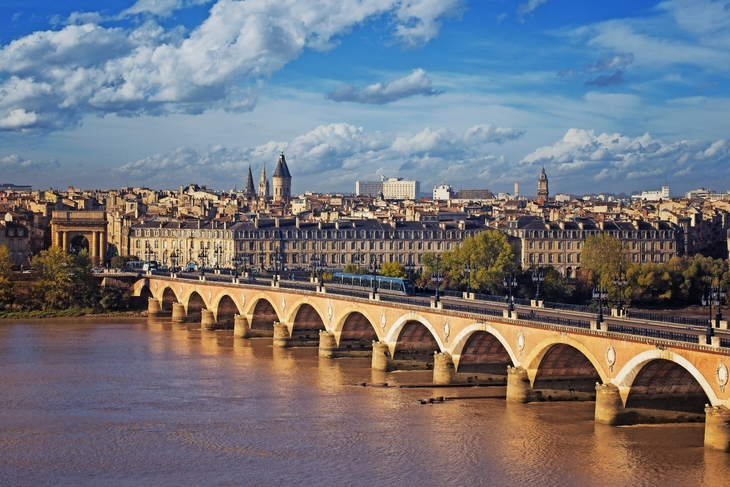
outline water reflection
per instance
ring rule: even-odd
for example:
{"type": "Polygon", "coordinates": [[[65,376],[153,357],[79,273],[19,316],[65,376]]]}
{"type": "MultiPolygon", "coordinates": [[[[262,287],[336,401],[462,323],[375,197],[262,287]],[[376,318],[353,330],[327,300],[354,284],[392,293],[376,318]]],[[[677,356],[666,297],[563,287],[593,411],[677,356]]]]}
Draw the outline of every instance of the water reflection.
{"type": "Polygon", "coordinates": [[[271,346],[271,339],[238,340],[229,332],[215,332],[169,322],[46,320],[40,322],[8,323],[0,328],[0,431],[1,485],[430,485],[725,485],[730,472],[730,456],[702,448],[703,425],[673,425],[615,428],[593,423],[593,403],[506,404],[503,387],[474,389],[371,387],[356,386],[359,382],[399,384],[430,382],[430,372],[384,373],[370,370],[370,359],[321,359],[315,349],[284,349],[271,346]],[[455,399],[432,405],[419,405],[417,399],[444,395],[455,399]]]}

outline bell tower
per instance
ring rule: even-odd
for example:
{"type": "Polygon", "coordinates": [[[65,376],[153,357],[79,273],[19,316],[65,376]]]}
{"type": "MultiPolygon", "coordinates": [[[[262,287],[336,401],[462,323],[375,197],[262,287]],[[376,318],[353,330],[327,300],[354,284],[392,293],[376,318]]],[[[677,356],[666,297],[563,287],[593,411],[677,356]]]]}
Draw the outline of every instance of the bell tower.
{"type": "Polygon", "coordinates": [[[537,200],[538,204],[543,205],[547,203],[549,195],[548,184],[548,179],[546,175],[544,167],[543,167],[538,181],[537,200]]]}
{"type": "Polygon", "coordinates": [[[284,154],[282,149],[275,171],[272,178],[273,188],[273,198],[275,202],[282,202],[286,204],[290,202],[291,196],[291,180],[292,178],[288,168],[284,154]]]}

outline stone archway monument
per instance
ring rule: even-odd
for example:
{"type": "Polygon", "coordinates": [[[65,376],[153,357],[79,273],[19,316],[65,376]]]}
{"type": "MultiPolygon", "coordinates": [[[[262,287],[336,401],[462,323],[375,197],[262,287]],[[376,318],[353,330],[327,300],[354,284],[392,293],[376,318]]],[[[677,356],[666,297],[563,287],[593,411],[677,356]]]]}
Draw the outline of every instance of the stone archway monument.
{"type": "Polygon", "coordinates": [[[106,215],[104,211],[53,211],[50,225],[52,236],[52,244],[63,248],[66,252],[70,252],[72,240],[78,236],[83,236],[88,240],[90,257],[94,266],[99,266],[103,265],[107,243],[107,228],[106,215]]]}

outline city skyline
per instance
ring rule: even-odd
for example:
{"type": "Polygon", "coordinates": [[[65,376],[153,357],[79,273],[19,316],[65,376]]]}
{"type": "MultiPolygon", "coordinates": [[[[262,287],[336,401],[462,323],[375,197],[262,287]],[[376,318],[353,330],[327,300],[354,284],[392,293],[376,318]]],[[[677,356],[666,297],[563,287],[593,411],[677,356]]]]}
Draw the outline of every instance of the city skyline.
{"type": "Polygon", "coordinates": [[[102,189],[125,186],[175,188],[192,182],[223,190],[244,185],[248,166],[273,172],[280,149],[285,150],[293,178],[291,191],[352,192],[354,180],[374,180],[382,175],[419,180],[424,191],[438,184],[511,192],[515,181],[525,195],[534,194],[540,169],[545,166],[552,194],[615,193],[657,189],[666,182],[675,196],[703,186],[724,193],[730,186],[727,107],[730,7],[718,1],[613,2],[583,11],[582,3],[535,0],[481,2],[461,0],[400,2],[393,0],[319,2],[172,0],[114,0],[99,11],[96,2],[80,0],[50,6],[41,1],[9,1],[0,6],[0,157],[5,181],[42,188],[72,186],[102,189]]]}

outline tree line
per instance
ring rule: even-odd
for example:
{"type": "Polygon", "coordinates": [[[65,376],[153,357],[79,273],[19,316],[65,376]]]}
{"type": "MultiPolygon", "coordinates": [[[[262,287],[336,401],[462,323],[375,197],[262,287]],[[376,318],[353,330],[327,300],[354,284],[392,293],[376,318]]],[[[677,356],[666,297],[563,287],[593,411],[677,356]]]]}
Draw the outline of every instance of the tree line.
{"type": "Polygon", "coordinates": [[[92,276],[92,262],[87,251],[83,250],[76,254],[67,253],[58,246],[52,246],[36,255],[31,260],[31,271],[29,279],[13,279],[12,264],[8,250],[5,246],[0,246],[0,309],[6,312],[31,312],[35,311],[50,312],[65,310],[87,310],[100,311],[122,309],[129,307],[129,293],[126,289],[111,287],[102,287],[98,279],[92,276]]]}
{"type": "MultiPolygon", "coordinates": [[[[587,305],[593,304],[593,289],[598,287],[606,290],[609,303],[613,304],[620,298],[623,304],[638,307],[678,307],[700,304],[704,293],[711,287],[730,289],[730,273],[727,260],[708,257],[701,255],[675,257],[664,263],[645,263],[631,262],[628,248],[619,240],[607,233],[587,237],[581,255],[582,266],[573,280],[569,280],[551,266],[539,266],[543,279],[540,284],[540,300],[587,305]]],[[[423,255],[424,272],[416,278],[416,285],[433,288],[436,280],[442,289],[464,291],[468,288],[473,292],[504,296],[508,292],[503,280],[512,275],[518,284],[512,290],[515,297],[535,298],[536,286],[532,276],[538,269],[521,269],[518,260],[518,250],[502,232],[483,232],[463,241],[461,247],[438,254],[430,253],[423,255]]]]}

